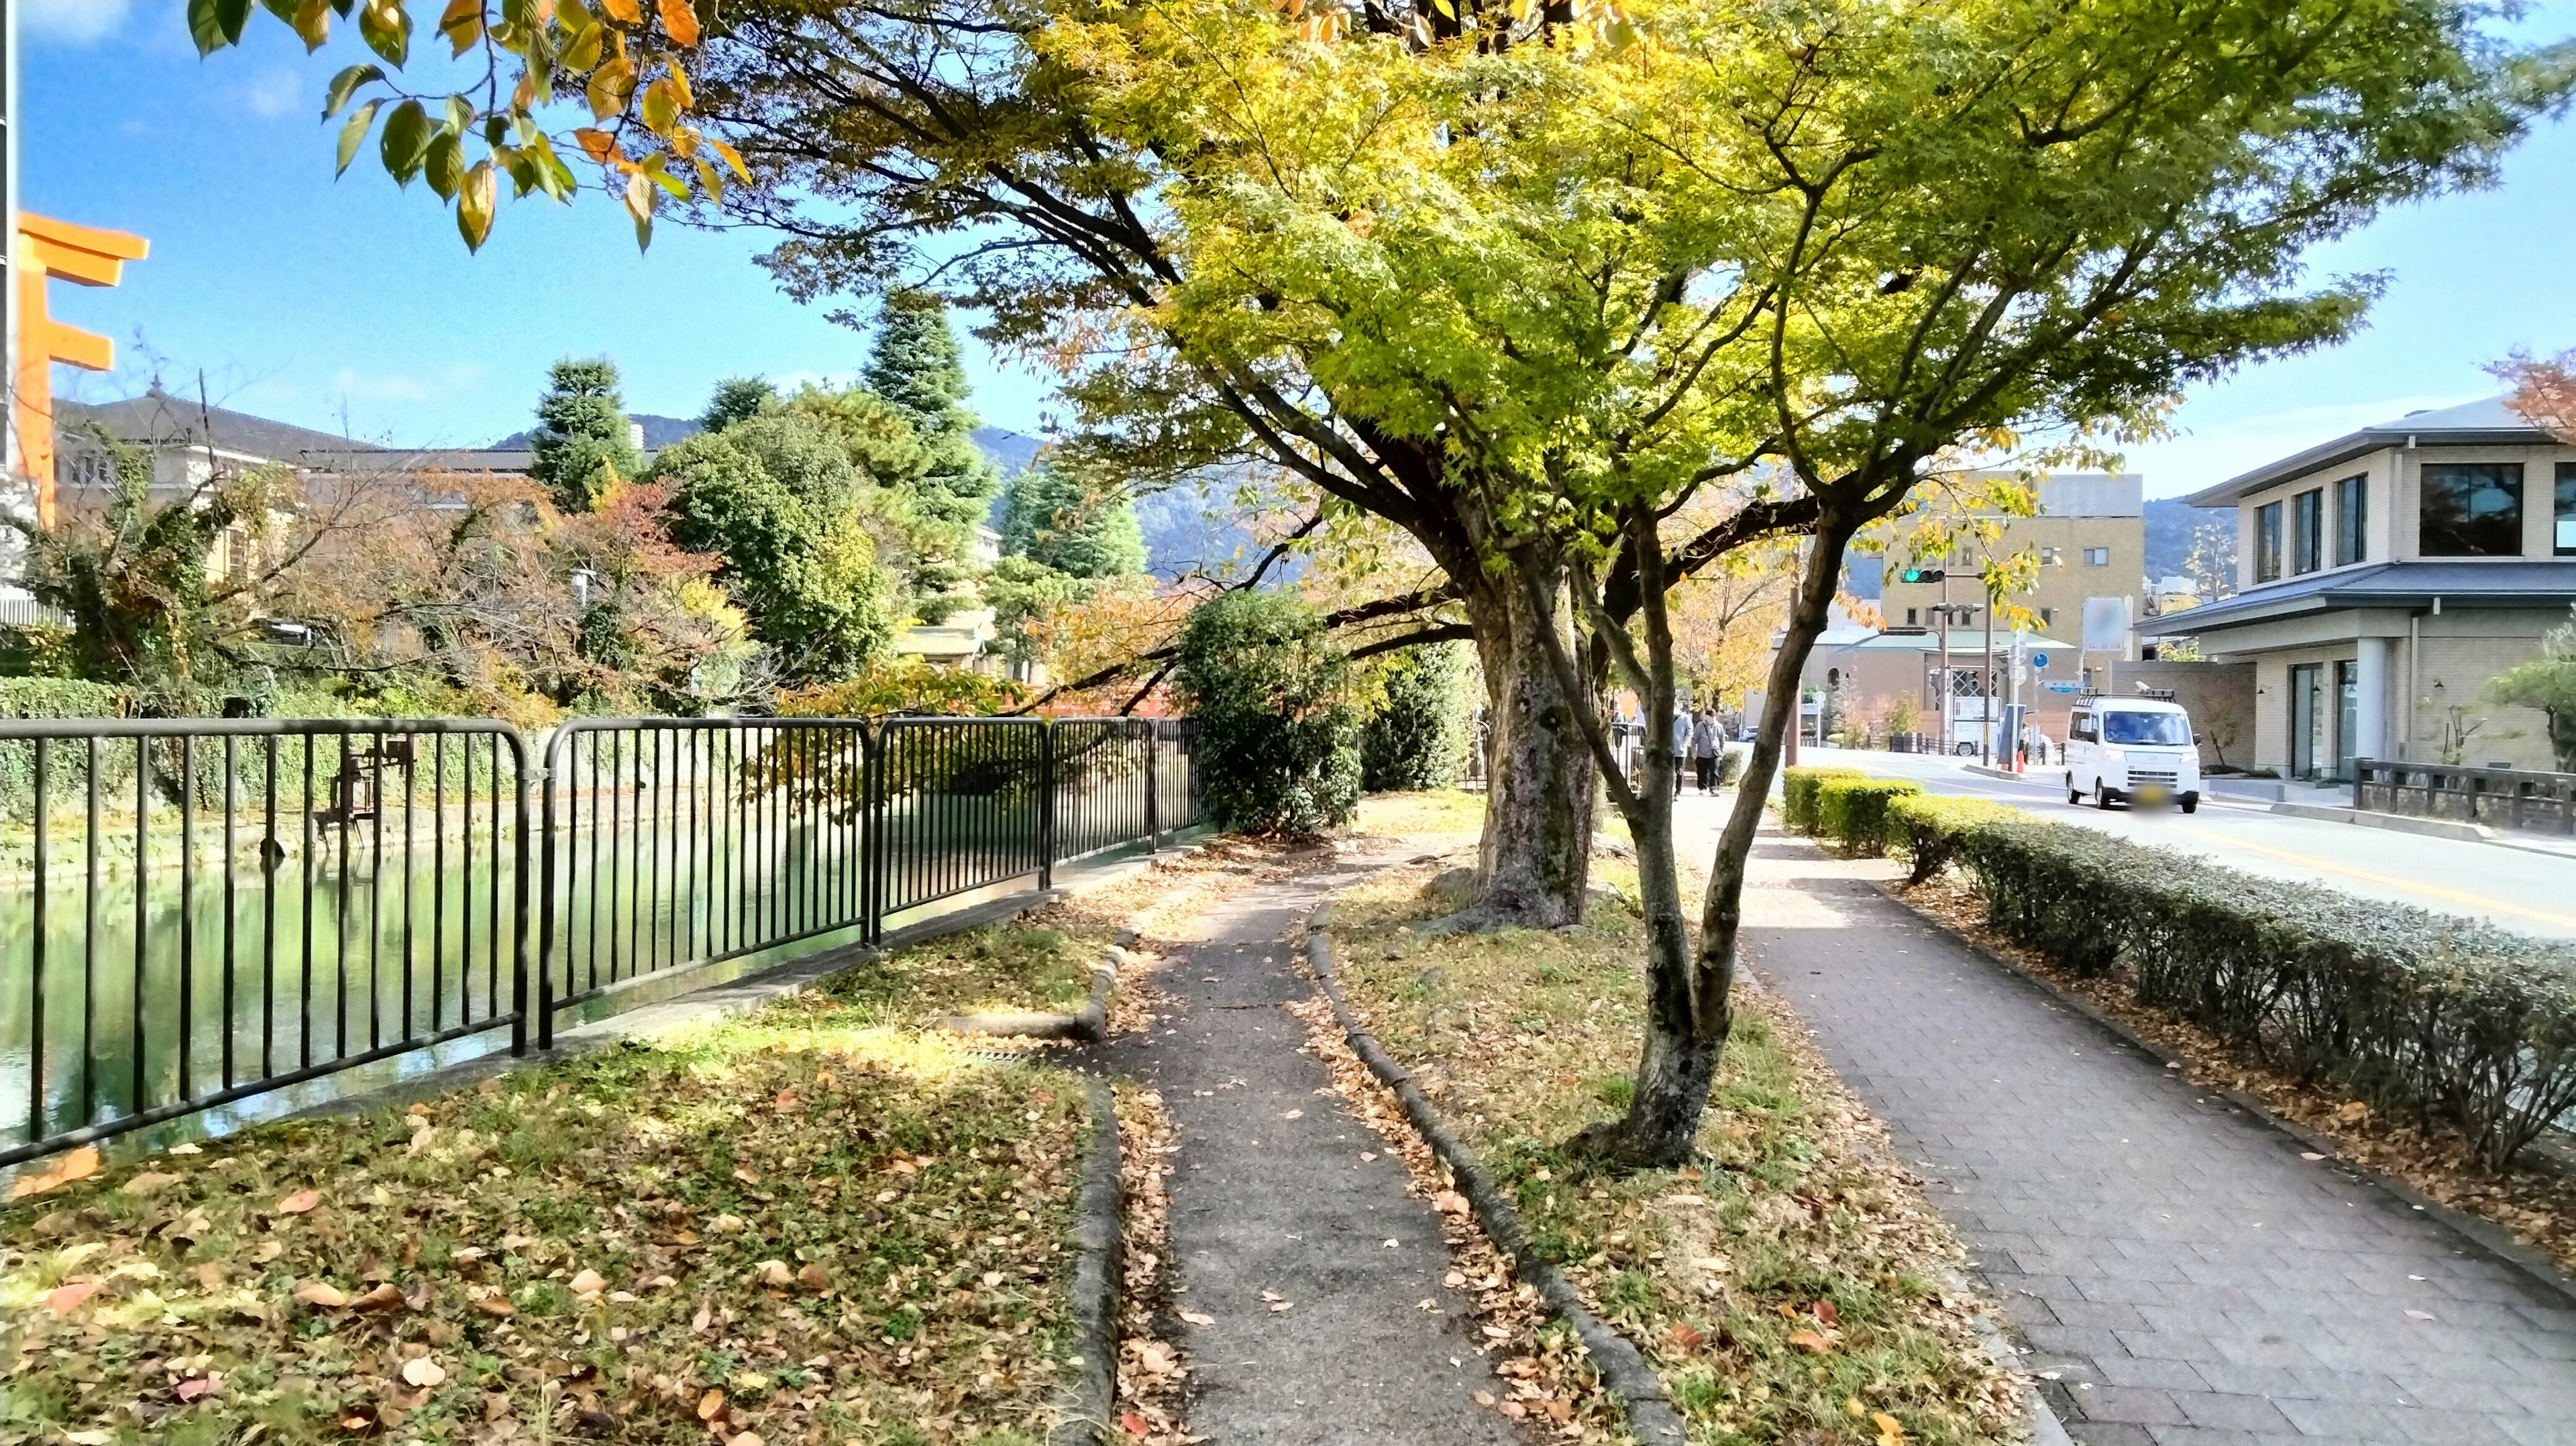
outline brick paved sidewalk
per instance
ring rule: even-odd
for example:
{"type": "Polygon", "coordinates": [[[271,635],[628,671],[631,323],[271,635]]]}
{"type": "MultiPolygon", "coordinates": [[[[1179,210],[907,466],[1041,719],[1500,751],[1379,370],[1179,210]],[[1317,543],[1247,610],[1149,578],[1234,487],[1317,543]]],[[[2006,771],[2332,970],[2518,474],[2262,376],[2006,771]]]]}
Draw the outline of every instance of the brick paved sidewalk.
{"type": "Polygon", "coordinates": [[[1877,890],[1886,865],[1838,861],[1802,842],[1766,832],[1747,896],[1748,953],[1757,973],[1806,1015],[1835,1066],[1883,1119],[2015,1320],[2068,1432],[2088,1446],[2196,1446],[2271,1441],[2576,1443],[2576,1308],[2441,1224],[2327,1161],[2307,1161],[2295,1141],[2181,1079],[2026,981],[1956,943],[1877,890]]]}

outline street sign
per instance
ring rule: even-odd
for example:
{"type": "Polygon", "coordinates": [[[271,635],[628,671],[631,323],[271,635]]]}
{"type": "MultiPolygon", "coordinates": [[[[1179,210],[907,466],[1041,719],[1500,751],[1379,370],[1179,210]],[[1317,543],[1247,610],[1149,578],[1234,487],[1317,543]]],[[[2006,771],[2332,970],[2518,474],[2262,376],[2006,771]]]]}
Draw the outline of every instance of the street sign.
{"type": "Polygon", "coordinates": [[[2081,684],[2074,680],[2042,680],[2041,685],[2045,690],[2054,693],[2069,694],[2079,692],[2081,684]]]}
{"type": "Polygon", "coordinates": [[[2035,652],[2030,656],[2033,666],[2043,669],[2049,665],[2049,655],[2044,652],[2035,652]]]}

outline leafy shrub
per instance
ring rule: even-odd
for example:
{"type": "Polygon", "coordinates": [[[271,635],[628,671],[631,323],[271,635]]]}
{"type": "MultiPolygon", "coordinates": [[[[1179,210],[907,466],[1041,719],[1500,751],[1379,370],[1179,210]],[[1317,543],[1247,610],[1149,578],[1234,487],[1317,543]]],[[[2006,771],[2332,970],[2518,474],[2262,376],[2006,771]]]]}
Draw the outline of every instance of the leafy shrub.
{"type": "Polygon", "coordinates": [[[2096,831],[2037,820],[2015,810],[1932,807],[1908,799],[1898,805],[1915,856],[1953,859],[1982,889],[1990,928],[2079,975],[2106,976],[2121,968],[2136,1000],[2194,1024],[2301,1079],[2330,1082],[2387,1111],[2456,1125],[2478,1162],[2499,1168],[2576,1102],[2576,946],[2519,936],[2482,924],[2294,882],[2252,876],[2179,853],[2136,845],[2096,831]]]}
{"type": "Polygon", "coordinates": [[[1909,884],[1920,884],[1952,864],[1954,844],[1968,825],[2011,818],[2016,811],[2005,805],[1984,799],[1917,793],[1890,800],[1887,845],[1890,853],[1906,860],[1910,866],[1909,884]]]}
{"type": "Polygon", "coordinates": [[[1793,767],[1782,771],[1782,815],[1784,826],[1793,832],[1816,833],[1818,821],[1817,809],[1819,789],[1830,779],[1864,779],[1865,775],[1854,769],[1835,767],[1793,767]]]}
{"type": "Polygon", "coordinates": [[[1751,749],[1744,747],[1727,747],[1720,750],[1718,762],[1718,783],[1721,788],[1731,787],[1742,778],[1749,763],[1751,749]]]}
{"type": "Polygon", "coordinates": [[[1444,643],[1403,650],[1383,670],[1384,702],[1360,730],[1360,751],[1363,786],[1370,791],[1415,791],[1454,785],[1463,773],[1469,728],[1470,705],[1466,696],[1467,650],[1463,643],[1444,643]]]}
{"type": "Polygon", "coordinates": [[[1196,752],[1211,819],[1218,827],[1260,833],[1311,834],[1347,821],[1357,806],[1360,778],[1355,711],[1347,700],[1347,663],[1329,649],[1322,620],[1310,607],[1288,595],[1245,591],[1227,594],[1194,610],[1182,634],[1179,657],[1179,694],[1197,722],[1196,752]]]}
{"type": "Polygon", "coordinates": [[[1884,853],[1893,836],[1890,804],[1897,799],[1922,793],[1920,787],[1912,782],[1861,777],[1824,779],[1817,791],[1815,809],[1816,831],[1832,838],[1848,851],[1877,855],[1884,853]]]}

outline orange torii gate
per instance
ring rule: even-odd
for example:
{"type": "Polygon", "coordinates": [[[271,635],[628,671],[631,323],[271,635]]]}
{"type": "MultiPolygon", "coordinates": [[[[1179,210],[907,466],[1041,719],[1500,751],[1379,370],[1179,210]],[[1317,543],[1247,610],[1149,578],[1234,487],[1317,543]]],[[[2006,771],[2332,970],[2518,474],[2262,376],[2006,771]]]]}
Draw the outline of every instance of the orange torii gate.
{"type": "Polygon", "coordinates": [[[51,527],[55,514],[54,411],[50,368],[55,361],[99,372],[113,367],[114,343],[108,338],[51,320],[48,307],[47,280],[61,279],[93,287],[112,287],[120,282],[123,263],[147,256],[149,241],[129,233],[80,226],[22,212],[17,216],[15,321],[18,328],[13,418],[22,472],[34,488],[37,522],[51,527]]]}

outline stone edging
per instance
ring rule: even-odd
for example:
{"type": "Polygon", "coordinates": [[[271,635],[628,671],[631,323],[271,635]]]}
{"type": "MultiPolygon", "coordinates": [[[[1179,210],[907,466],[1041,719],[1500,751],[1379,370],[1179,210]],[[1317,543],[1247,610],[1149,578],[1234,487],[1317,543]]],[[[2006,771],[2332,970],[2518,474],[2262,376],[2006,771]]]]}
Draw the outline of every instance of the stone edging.
{"type": "Polygon", "coordinates": [[[1477,1158],[1449,1132],[1412,1078],[1354,1018],[1338,981],[1326,928],[1333,905],[1328,899],[1309,917],[1308,960],[1353,1051],[1398,1098],[1415,1130],[1450,1169],[1457,1186],[1490,1239],[1512,1257],[1518,1275],[1535,1288],[1550,1309],[1574,1328],[1608,1388],[1620,1399],[1633,1434],[1651,1446],[1686,1441],[1687,1432],[1662,1383],[1635,1345],[1592,1313],[1569,1282],[1534,1250],[1515,1210],[1477,1158]]]}
{"type": "Polygon", "coordinates": [[[1128,956],[1126,949],[1112,945],[1094,965],[1089,998],[1077,1013],[1017,1012],[948,1016],[932,1020],[932,1027],[953,1033],[1096,1042],[1104,1036],[1108,1001],[1128,956]]]}
{"type": "MultiPolygon", "coordinates": [[[[2227,1086],[2194,1086],[2227,1101],[2306,1150],[2324,1156],[2407,1205],[2443,1223],[2498,1260],[2576,1307],[2576,1287],[2548,1256],[2517,1240],[2501,1226],[2430,1198],[2396,1178],[2344,1157],[2337,1142],[2279,1115],[2255,1097],[2227,1086]]],[[[1879,885],[1890,899],[1973,953],[2001,967],[2071,1009],[2128,1046],[2187,1073],[2196,1062],[2140,1034],[2113,1015],[2026,968],[1927,911],[1913,907],[1890,883],[1879,885]]]]}
{"type": "Polygon", "coordinates": [[[1058,1400],[1058,1421],[1047,1434],[1047,1446],[1096,1446],[1111,1425],[1115,1404],[1120,1292],[1123,1279],[1123,1217],[1121,1140],[1114,1093],[1106,1082],[1093,1078],[1087,1087],[1092,1130],[1082,1169],[1076,1222],[1071,1238],[1079,1251],[1072,1291],[1077,1373],[1058,1400]]]}

